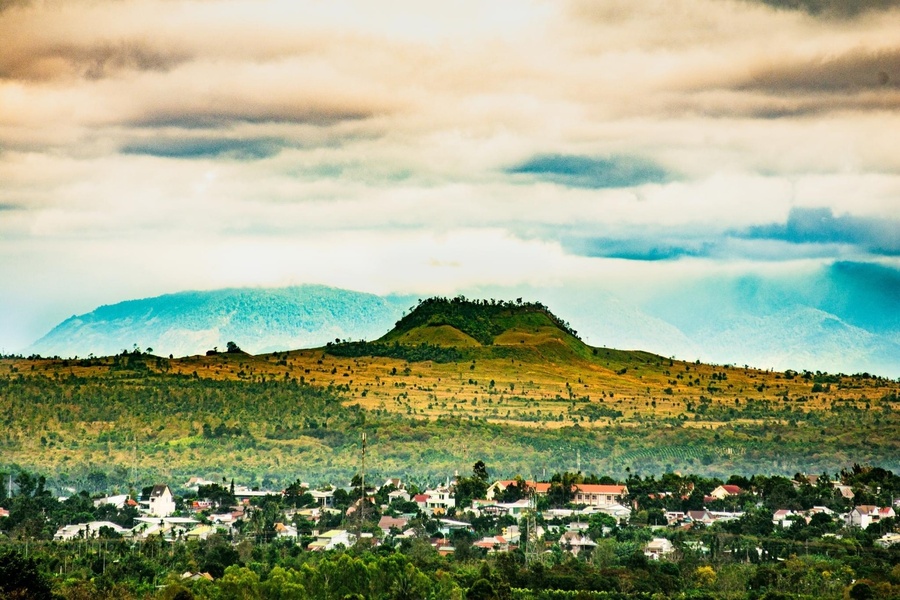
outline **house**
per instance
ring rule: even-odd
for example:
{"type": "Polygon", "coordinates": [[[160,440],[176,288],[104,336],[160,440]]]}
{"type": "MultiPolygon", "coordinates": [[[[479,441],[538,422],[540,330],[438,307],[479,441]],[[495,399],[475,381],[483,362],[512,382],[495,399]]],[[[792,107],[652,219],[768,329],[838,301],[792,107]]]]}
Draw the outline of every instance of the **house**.
{"type": "Polygon", "coordinates": [[[387,494],[389,504],[395,501],[400,500],[405,502],[409,502],[411,498],[408,492],[402,489],[395,489],[387,494]]]}
{"type": "Polygon", "coordinates": [[[286,524],[279,522],[274,524],[275,533],[277,538],[284,538],[291,539],[295,540],[299,538],[299,534],[297,528],[291,525],[286,524]]]}
{"type": "Polygon", "coordinates": [[[237,500],[246,504],[252,498],[262,498],[268,496],[280,496],[283,494],[277,491],[252,489],[246,486],[241,485],[234,487],[234,495],[237,500]]]}
{"type": "Polygon", "coordinates": [[[416,503],[419,509],[420,510],[425,511],[429,496],[426,494],[417,494],[412,497],[412,501],[416,503]]]}
{"type": "Polygon", "coordinates": [[[379,487],[382,488],[392,486],[397,490],[401,490],[404,489],[404,484],[400,478],[389,478],[379,487]]]}
{"type": "Polygon", "coordinates": [[[593,507],[592,512],[597,512],[609,515],[616,519],[618,522],[630,520],[632,510],[626,506],[616,503],[605,506],[593,507]]]}
{"type": "Polygon", "coordinates": [[[0,509],[0,518],[4,518],[9,516],[9,512],[7,509],[1,508],[0,509]]]}
{"type": "Polygon", "coordinates": [[[673,526],[684,521],[686,518],[686,513],[682,511],[666,511],[665,515],[668,525],[673,526]]]}
{"type": "Polygon", "coordinates": [[[485,515],[496,516],[512,516],[519,521],[531,508],[529,499],[524,498],[515,502],[507,503],[493,502],[489,500],[474,500],[472,505],[474,513],[479,516],[485,515]]]}
{"type": "Polygon", "coordinates": [[[485,537],[473,543],[473,546],[485,549],[489,555],[496,552],[507,552],[509,549],[509,541],[502,536],[498,535],[499,536],[491,536],[485,537]]]}
{"type": "Polygon", "coordinates": [[[574,496],[572,502],[575,504],[581,504],[594,507],[606,507],[619,504],[626,500],[628,493],[627,487],[622,485],[582,484],[576,484],[574,487],[574,496]]]}
{"type": "Polygon", "coordinates": [[[97,537],[99,535],[101,528],[106,528],[118,535],[123,534],[126,530],[118,525],[108,521],[93,521],[93,522],[68,525],[59,529],[54,536],[54,541],[64,541],[79,538],[89,539],[97,537]]]}
{"type": "Polygon", "coordinates": [[[709,495],[711,497],[718,500],[722,500],[728,497],[736,496],[744,492],[738,485],[721,485],[714,489],[709,495]]]}
{"type": "Polygon", "coordinates": [[[675,548],[671,541],[665,538],[653,538],[647,545],[644,550],[644,555],[652,559],[657,560],[667,558],[674,554],[675,548]]]}
{"type": "Polygon", "coordinates": [[[386,515],[381,517],[378,524],[379,529],[381,529],[385,537],[390,536],[391,529],[395,528],[398,530],[403,531],[407,526],[409,519],[402,517],[395,518],[386,515]]]}
{"type": "Polygon", "coordinates": [[[587,536],[580,532],[576,531],[567,531],[559,538],[559,543],[560,547],[576,556],[583,550],[594,548],[597,544],[587,536]]]}
{"type": "Polygon", "coordinates": [[[705,525],[710,525],[716,520],[711,513],[705,509],[703,510],[691,510],[687,511],[686,520],[694,524],[699,523],[705,525]]]}
{"type": "Polygon", "coordinates": [[[888,548],[895,545],[900,545],[900,533],[887,533],[877,540],[876,539],[875,544],[883,548],[888,548]]]}
{"type": "Polygon", "coordinates": [[[130,498],[127,494],[121,494],[123,495],[109,496],[93,500],[94,507],[99,507],[105,505],[112,505],[118,509],[122,509],[130,498]]]}
{"type": "Polygon", "coordinates": [[[173,514],[176,510],[174,497],[168,485],[160,484],[154,486],[150,494],[149,501],[149,506],[148,513],[153,516],[158,517],[167,517],[173,514]]]}
{"type": "Polygon", "coordinates": [[[185,539],[201,540],[205,540],[217,531],[216,527],[209,525],[198,525],[198,526],[189,531],[185,535],[185,539]]]}
{"type": "Polygon", "coordinates": [[[426,490],[425,495],[427,498],[425,504],[425,511],[434,514],[444,514],[451,508],[455,508],[455,500],[451,493],[449,487],[444,486],[440,486],[432,490],[426,490]]]}
{"type": "Polygon", "coordinates": [[[848,515],[847,520],[849,526],[865,529],[870,525],[887,518],[894,518],[896,515],[892,507],[879,507],[872,505],[861,505],[853,508],[848,515]]]}
{"type": "Polygon", "coordinates": [[[127,532],[131,537],[138,539],[146,539],[152,536],[158,536],[171,541],[184,538],[199,522],[193,519],[184,517],[139,517],[135,519],[136,524],[132,529],[127,532]]]}
{"type": "Polygon", "coordinates": [[[214,485],[216,482],[208,480],[204,478],[200,477],[192,477],[184,484],[183,488],[190,489],[196,491],[202,486],[207,486],[214,485]]]}
{"type": "Polygon", "coordinates": [[[355,544],[356,540],[356,536],[345,530],[331,530],[318,535],[316,540],[308,545],[309,551],[323,551],[335,549],[341,546],[349,548],[355,544]]]}
{"type": "Polygon", "coordinates": [[[472,532],[474,530],[471,524],[467,522],[442,518],[438,520],[439,522],[439,530],[444,536],[450,535],[453,530],[464,530],[472,532]]]}
{"type": "Polygon", "coordinates": [[[333,506],[334,490],[310,490],[309,493],[322,507],[329,507],[333,506]]]}
{"type": "Polygon", "coordinates": [[[834,488],[841,496],[843,498],[847,500],[852,500],[856,496],[852,490],[851,486],[846,485],[834,484],[834,488]]]}
{"type": "Polygon", "coordinates": [[[800,514],[788,509],[779,509],[773,513],[773,524],[785,528],[790,527],[795,520],[803,518],[800,514]]]}
{"type": "MultiPolygon", "coordinates": [[[[485,497],[489,500],[493,500],[500,493],[506,490],[507,488],[516,484],[517,480],[500,480],[495,482],[487,489],[485,497]]],[[[546,483],[522,480],[528,490],[532,491],[535,495],[546,495],[549,491],[550,487],[550,483],[546,483]]]]}

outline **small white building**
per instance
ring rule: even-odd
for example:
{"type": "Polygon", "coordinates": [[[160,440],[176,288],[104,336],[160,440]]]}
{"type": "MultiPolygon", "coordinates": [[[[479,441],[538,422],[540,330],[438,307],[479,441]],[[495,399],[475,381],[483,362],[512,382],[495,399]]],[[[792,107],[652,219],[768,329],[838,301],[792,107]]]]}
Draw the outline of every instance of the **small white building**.
{"type": "Polygon", "coordinates": [[[316,540],[308,545],[309,551],[322,551],[331,550],[342,546],[348,548],[353,546],[356,541],[356,536],[345,530],[331,530],[318,535],[316,540]]]}
{"type": "Polygon", "coordinates": [[[173,514],[176,510],[174,496],[168,486],[164,484],[159,484],[154,486],[150,494],[148,513],[155,517],[167,517],[173,514]]]}
{"type": "Polygon", "coordinates": [[[92,521],[92,522],[69,525],[63,527],[58,530],[54,536],[54,540],[59,541],[64,541],[79,538],[90,539],[98,536],[101,528],[107,528],[120,536],[126,530],[118,525],[108,521],[92,521]]]}
{"type": "Polygon", "coordinates": [[[559,538],[559,544],[561,548],[577,556],[582,551],[596,547],[596,543],[583,533],[578,531],[571,530],[566,532],[559,538]]]}
{"type": "Polygon", "coordinates": [[[654,560],[659,560],[668,557],[675,553],[675,548],[671,541],[665,538],[653,538],[647,545],[644,550],[644,555],[654,560]]]}
{"type": "Polygon", "coordinates": [[[112,505],[118,509],[122,509],[126,504],[130,497],[126,494],[120,494],[122,495],[109,496],[96,499],[92,502],[96,508],[104,505],[112,505]]]}

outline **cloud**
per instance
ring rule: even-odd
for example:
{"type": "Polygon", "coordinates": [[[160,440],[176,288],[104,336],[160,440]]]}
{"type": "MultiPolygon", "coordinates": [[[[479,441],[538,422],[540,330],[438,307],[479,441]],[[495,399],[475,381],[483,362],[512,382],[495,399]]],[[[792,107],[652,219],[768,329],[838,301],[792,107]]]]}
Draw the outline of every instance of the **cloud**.
{"type": "Polygon", "coordinates": [[[614,156],[607,158],[573,155],[545,154],[535,156],[524,162],[507,169],[508,173],[515,175],[530,175],[535,178],[570,187],[594,189],[632,187],[650,183],[664,183],[673,177],[661,166],[647,159],[633,156],[614,156]]]}
{"type": "Polygon", "coordinates": [[[242,160],[252,160],[266,158],[278,154],[285,145],[284,140],[262,138],[258,139],[204,138],[181,138],[179,139],[152,139],[129,143],[120,148],[123,154],[134,154],[168,158],[208,158],[215,157],[232,158],[242,160]]]}
{"type": "Polygon", "coordinates": [[[737,236],[752,239],[781,240],[796,244],[844,244],[856,246],[871,253],[889,256],[900,256],[900,220],[889,218],[863,217],[848,215],[834,216],[830,208],[804,208],[796,207],[791,210],[786,223],[752,227],[737,236]]]}
{"type": "Polygon", "coordinates": [[[0,57],[0,77],[19,80],[36,80],[53,79],[68,75],[90,79],[100,79],[128,71],[166,71],[189,60],[190,56],[183,52],[159,49],[146,42],[129,40],[115,43],[98,43],[83,45],[72,43],[58,43],[37,47],[17,48],[18,52],[8,52],[0,57]]]}
{"type": "Polygon", "coordinates": [[[877,50],[858,49],[835,56],[819,56],[810,58],[789,60],[779,63],[764,65],[753,70],[746,79],[737,84],[736,89],[758,89],[776,93],[805,92],[843,92],[885,89],[900,89],[900,47],[877,50]]]}
{"type": "Polygon", "coordinates": [[[870,11],[886,11],[900,6],[900,0],[745,0],[749,2],[758,2],[774,8],[793,11],[801,11],[811,15],[827,17],[854,17],[870,11]]]}
{"type": "Polygon", "coordinates": [[[0,0],[0,12],[7,10],[14,7],[18,7],[27,6],[31,4],[31,0],[0,0]]]}

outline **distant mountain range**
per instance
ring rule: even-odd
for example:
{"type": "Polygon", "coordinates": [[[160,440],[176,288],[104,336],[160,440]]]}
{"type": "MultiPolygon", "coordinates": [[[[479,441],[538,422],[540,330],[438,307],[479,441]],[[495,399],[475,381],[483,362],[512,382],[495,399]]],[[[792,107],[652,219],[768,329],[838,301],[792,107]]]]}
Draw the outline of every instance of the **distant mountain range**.
{"type": "Polygon", "coordinates": [[[87,314],[69,317],[25,351],[50,356],[100,356],[120,353],[125,350],[152,348],[154,354],[182,356],[200,354],[215,347],[223,351],[230,340],[246,351],[255,354],[282,350],[320,346],[336,339],[371,339],[379,336],[392,327],[414,300],[407,297],[393,296],[385,297],[316,285],[304,285],[284,288],[255,288],[184,292],[102,306],[87,314]]]}
{"type": "MultiPolygon", "coordinates": [[[[638,298],[619,290],[599,288],[485,288],[467,292],[468,296],[510,299],[520,296],[546,304],[592,345],[624,349],[639,349],[684,359],[772,368],[853,373],[864,372],[900,378],[900,271],[877,264],[837,263],[800,276],[748,276],[696,278],[671,289],[638,298]]],[[[392,328],[416,301],[412,296],[381,296],[321,286],[306,285],[286,288],[229,289],[204,292],[185,292],[103,306],[87,314],[69,318],[25,351],[29,354],[69,356],[106,355],[151,346],[156,354],[181,356],[201,353],[232,341],[248,352],[255,353],[320,346],[336,339],[376,339],[392,328]]]]}

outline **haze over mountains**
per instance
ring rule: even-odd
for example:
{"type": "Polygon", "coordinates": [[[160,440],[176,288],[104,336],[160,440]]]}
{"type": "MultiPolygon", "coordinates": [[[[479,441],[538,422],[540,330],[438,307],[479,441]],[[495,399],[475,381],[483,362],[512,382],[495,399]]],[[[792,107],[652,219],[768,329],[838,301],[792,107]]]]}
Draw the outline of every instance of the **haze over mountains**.
{"type": "MultiPolygon", "coordinates": [[[[467,296],[509,299],[521,296],[545,303],[592,345],[652,351],[666,356],[779,369],[805,369],[847,373],[868,372],[891,377],[900,377],[900,272],[874,264],[836,263],[804,276],[747,276],[699,278],[643,295],[605,288],[483,288],[465,291],[467,296]]],[[[133,347],[152,348],[156,354],[188,355],[201,353],[232,340],[251,353],[319,346],[335,339],[375,339],[389,330],[417,299],[412,296],[381,296],[321,286],[308,285],[285,288],[228,289],[204,292],[185,292],[103,306],[87,314],[69,318],[26,350],[30,354],[77,356],[114,354],[133,347]]]]}

